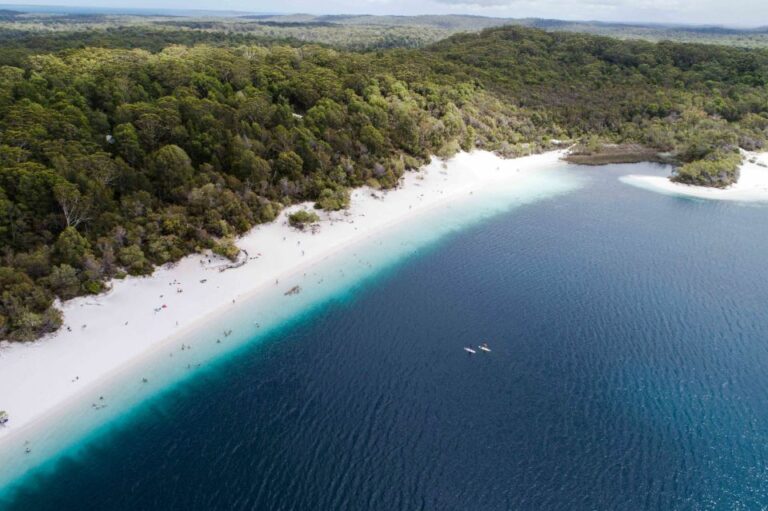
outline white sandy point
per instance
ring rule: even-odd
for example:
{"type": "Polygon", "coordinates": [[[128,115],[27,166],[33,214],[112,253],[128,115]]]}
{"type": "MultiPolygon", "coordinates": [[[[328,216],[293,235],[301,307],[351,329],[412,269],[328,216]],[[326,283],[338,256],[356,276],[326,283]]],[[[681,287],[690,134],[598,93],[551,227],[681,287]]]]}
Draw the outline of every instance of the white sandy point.
{"type": "Polygon", "coordinates": [[[618,178],[625,183],[640,188],[662,194],[703,199],[748,202],[768,202],[768,168],[767,168],[747,160],[754,158],[759,163],[768,164],[768,154],[745,153],[746,159],[740,170],[740,178],[736,183],[726,188],[722,189],[674,183],[666,177],[660,176],[638,175],[629,175],[618,178]]]}

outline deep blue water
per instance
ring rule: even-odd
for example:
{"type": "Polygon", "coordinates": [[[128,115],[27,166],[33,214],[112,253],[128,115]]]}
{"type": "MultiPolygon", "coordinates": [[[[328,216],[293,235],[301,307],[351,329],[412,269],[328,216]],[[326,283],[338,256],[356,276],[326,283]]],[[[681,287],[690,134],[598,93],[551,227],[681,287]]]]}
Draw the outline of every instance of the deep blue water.
{"type": "Polygon", "coordinates": [[[587,186],[570,194],[524,206],[453,235],[357,290],[351,298],[334,301],[305,319],[153,401],[113,431],[93,440],[49,470],[27,478],[3,510],[492,510],[521,509],[578,510],[761,509],[768,503],[768,208],[673,198],[632,188],[616,181],[630,167],[573,168],[590,179],[587,186]],[[487,340],[493,353],[468,356],[461,347],[487,340]]]}

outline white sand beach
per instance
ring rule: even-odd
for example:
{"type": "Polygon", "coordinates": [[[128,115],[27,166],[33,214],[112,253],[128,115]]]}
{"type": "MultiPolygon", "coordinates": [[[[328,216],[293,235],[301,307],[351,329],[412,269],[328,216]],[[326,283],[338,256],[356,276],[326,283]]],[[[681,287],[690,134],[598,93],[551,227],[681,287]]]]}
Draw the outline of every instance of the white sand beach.
{"type": "Polygon", "coordinates": [[[237,242],[250,255],[245,264],[235,269],[218,271],[229,262],[206,254],[189,256],[175,264],[157,269],[151,277],[132,277],[112,282],[112,289],[105,294],[74,299],[62,305],[65,326],[56,333],[36,342],[24,344],[0,343],[0,409],[8,412],[10,420],[0,431],[0,447],[21,444],[29,427],[45,423],[45,417],[77,400],[78,396],[101,387],[100,383],[151,353],[196,331],[240,301],[267,290],[285,292],[294,284],[286,276],[304,271],[344,250],[348,246],[368,239],[393,226],[406,226],[418,215],[441,208],[469,195],[522,181],[543,167],[556,165],[563,152],[554,152],[511,160],[503,160],[488,152],[477,151],[458,155],[446,163],[435,161],[420,171],[407,173],[398,189],[385,192],[363,189],[354,191],[350,208],[347,212],[323,213],[318,232],[301,231],[288,227],[286,215],[299,208],[311,208],[310,204],[291,207],[273,223],[256,227],[237,242]]]}
{"type": "Polygon", "coordinates": [[[768,168],[761,165],[768,165],[768,153],[745,153],[745,160],[741,167],[739,180],[733,185],[723,189],[713,188],[675,183],[663,176],[637,175],[622,176],[620,180],[626,184],[662,194],[703,199],[749,202],[768,202],[768,168]]]}

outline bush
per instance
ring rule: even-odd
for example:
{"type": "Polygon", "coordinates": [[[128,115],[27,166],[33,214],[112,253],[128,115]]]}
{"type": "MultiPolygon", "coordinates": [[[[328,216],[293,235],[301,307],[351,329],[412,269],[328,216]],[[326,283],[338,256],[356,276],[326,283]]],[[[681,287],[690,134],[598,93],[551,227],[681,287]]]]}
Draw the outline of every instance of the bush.
{"type": "Polygon", "coordinates": [[[98,294],[104,290],[106,286],[102,282],[94,280],[90,280],[83,283],[82,287],[84,291],[90,294],[98,294]]]}
{"type": "Polygon", "coordinates": [[[348,208],[350,203],[350,193],[348,189],[344,188],[333,190],[326,188],[321,191],[320,196],[315,205],[316,209],[322,209],[328,211],[336,211],[348,208]]]}
{"type": "Polygon", "coordinates": [[[226,238],[216,243],[212,249],[213,253],[226,258],[232,261],[236,261],[240,250],[235,244],[231,238],[226,238]]]}
{"type": "Polygon", "coordinates": [[[50,274],[47,278],[48,287],[58,296],[63,300],[67,300],[77,296],[80,290],[80,282],[78,278],[76,270],[66,263],[53,268],[50,274]]]}
{"type": "Polygon", "coordinates": [[[716,151],[703,160],[699,160],[687,163],[680,167],[672,178],[673,181],[688,184],[703,186],[723,188],[735,183],[739,177],[739,170],[742,160],[741,154],[737,153],[728,153],[716,151]]]}
{"type": "Polygon", "coordinates": [[[11,340],[20,341],[32,341],[48,333],[56,331],[62,324],[61,312],[51,307],[50,307],[40,314],[29,311],[25,311],[17,315],[16,327],[9,337],[11,340]]]}
{"type": "Polygon", "coordinates": [[[149,274],[152,272],[152,268],[141,249],[138,245],[131,245],[120,250],[118,258],[120,262],[131,275],[140,275],[149,274]]]}
{"type": "Polygon", "coordinates": [[[52,298],[46,290],[36,284],[25,274],[8,267],[0,267],[0,338],[5,338],[16,341],[29,341],[55,330],[61,325],[61,313],[52,307],[52,298]]]}
{"type": "Polygon", "coordinates": [[[260,218],[261,222],[271,222],[276,218],[277,214],[275,211],[275,207],[270,203],[267,203],[261,208],[260,213],[260,218]]]}
{"type": "Polygon", "coordinates": [[[314,223],[319,221],[319,217],[316,213],[304,210],[301,210],[296,212],[289,215],[289,223],[292,227],[303,230],[306,225],[314,223]]]}

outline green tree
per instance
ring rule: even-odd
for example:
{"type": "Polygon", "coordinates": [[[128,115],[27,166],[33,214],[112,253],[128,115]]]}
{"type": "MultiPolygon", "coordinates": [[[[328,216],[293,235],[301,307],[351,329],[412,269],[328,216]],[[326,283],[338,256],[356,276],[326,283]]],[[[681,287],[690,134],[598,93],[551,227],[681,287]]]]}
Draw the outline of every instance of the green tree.
{"type": "Polygon", "coordinates": [[[194,170],[192,166],[191,160],[185,151],[177,145],[166,145],[150,155],[148,168],[150,177],[157,188],[160,196],[165,199],[169,199],[173,198],[175,193],[184,188],[190,185],[194,176],[194,170]]]}
{"type": "Polygon", "coordinates": [[[297,181],[302,178],[303,162],[302,158],[292,150],[280,153],[273,166],[275,172],[275,176],[279,178],[286,178],[290,180],[297,181]]]}
{"type": "Polygon", "coordinates": [[[147,260],[143,252],[139,246],[134,244],[121,249],[119,253],[118,259],[121,265],[132,275],[142,275],[151,273],[151,266],[147,260]]]}
{"type": "Polygon", "coordinates": [[[363,127],[360,132],[360,140],[368,149],[373,154],[381,154],[384,150],[386,146],[386,140],[383,134],[372,125],[368,124],[363,127]]]}
{"type": "Polygon", "coordinates": [[[68,225],[60,234],[54,245],[53,252],[53,260],[61,264],[66,264],[75,268],[82,268],[84,264],[86,256],[90,255],[90,244],[87,239],[78,232],[76,228],[68,225]]]}
{"type": "Polygon", "coordinates": [[[28,341],[55,330],[61,325],[61,316],[59,312],[52,308],[52,296],[42,288],[36,285],[26,274],[9,267],[0,267],[0,337],[18,341],[28,341]]]}
{"type": "Polygon", "coordinates": [[[120,155],[125,161],[131,165],[138,165],[143,161],[144,155],[144,151],[139,140],[138,134],[134,126],[130,123],[124,123],[116,126],[113,135],[116,154],[120,155]]]}
{"type": "Polygon", "coordinates": [[[80,291],[80,281],[77,275],[77,271],[71,266],[67,264],[63,264],[53,267],[50,274],[47,278],[47,286],[58,296],[65,301],[78,295],[80,291]]]}

